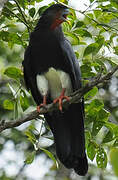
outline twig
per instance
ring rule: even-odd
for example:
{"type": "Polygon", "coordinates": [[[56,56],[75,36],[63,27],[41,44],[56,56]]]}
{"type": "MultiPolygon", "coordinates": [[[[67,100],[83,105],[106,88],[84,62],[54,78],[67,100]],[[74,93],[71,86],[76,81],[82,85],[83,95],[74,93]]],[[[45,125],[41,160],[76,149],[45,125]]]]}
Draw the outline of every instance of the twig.
{"type": "MultiPolygon", "coordinates": [[[[12,15],[17,18],[27,27],[29,33],[29,29],[30,29],[27,23],[16,14],[12,11],[6,6],[5,6],[12,15]]],[[[9,16],[9,13],[8,14],[9,16]]]]}
{"type": "MultiPolygon", "coordinates": [[[[63,107],[67,106],[67,105],[81,101],[82,97],[95,86],[101,83],[103,83],[107,81],[105,80],[109,80],[114,73],[118,70],[118,66],[117,66],[113,68],[110,72],[103,76],[102,77],[100,73],[99,72],[98,76],[95,77],[94,80],[93,80],[88,83],[83,87],[75,92],[74,92],[70,98],[69,104],[65,99],[63,102],[63,107]]],[[[41,114],[46,114],[44,113],[55,111],[53,110],[58,110],[58,106],[52,103],[52,104],[47,105],[46,108],[41,108],[40,112],[39,114],[36,110],[26,115],[24,115],[24,117],[18,119],[14,121],[14,120],[8,122],[4,120],[0,122],[0,132],[1,132],[6,129],[16,127],[24,123],[40,117],[41,114]]]]}
{"type": "Polygon", "coordinates": [[[88,9],[89,11],[89,7],[90,9],[93,5],[94,4],[96,3],[96,0],[95,0],[91,3],[90,4],[83,12],[85,12],[83,13],[87,12],[88,9]]]}
{"type": "Polygon", "coordinates": [[[86,14],[85,15],[86,10],[82,11],[79,10],[69,6],[69,5],[66,4],[59,1],[54,0],[57,2],[69,8],[70,9],[71,9],[82,14],[86,17],[93,21],[95,23],[99,26],[102,26],[103,27],[105,31],[109,31],[106,29],[106,27],[113,30],[118,31],[118,29],[110,26],[108,24],[100,23],[94,19],[90,17],[86,14]]]}
{"type": "Polygon", "coordinates": [[[14,0],[14,1],[16,4],[18,8],[20,13],[21,13],[22,17],[27,28],[29,33],[30,33],[30,29],[28,25],[28,23],[22,10],[17,0],[14,0]]]}

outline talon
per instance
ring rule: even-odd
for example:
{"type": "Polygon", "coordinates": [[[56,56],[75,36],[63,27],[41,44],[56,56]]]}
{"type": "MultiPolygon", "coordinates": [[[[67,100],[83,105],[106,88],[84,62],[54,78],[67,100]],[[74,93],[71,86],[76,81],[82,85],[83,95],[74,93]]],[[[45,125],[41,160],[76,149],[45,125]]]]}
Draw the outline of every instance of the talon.
{"type": "Polygon", "coordinates": [[[63,99],[66,99],[68,101],[71,99],[67,96],[64,96],[65,92],[65,89],[63,89],[61,95],[53,101],[54,104],[58,102],[59,104],[59,110],[62,111],[62,103],[63,99]]]}
{"type": "Polygon", "coordinates": [[[42,104],[44,103],[40,104],[41,105],[37,106],[37,111],[40,112],[40,109],[43,108],[41,107],[46,108],[45,105],[47,104],[42,104]]]}
{"type": "Polygon", "coordinates": [[[40,109],[43,108],[41,107],[46,108],[45,105],[46,107],[46,96],[44,96],[43,99],[43,103],[38,106],[37,107],[37,111],[40,112],[40,109]]]}

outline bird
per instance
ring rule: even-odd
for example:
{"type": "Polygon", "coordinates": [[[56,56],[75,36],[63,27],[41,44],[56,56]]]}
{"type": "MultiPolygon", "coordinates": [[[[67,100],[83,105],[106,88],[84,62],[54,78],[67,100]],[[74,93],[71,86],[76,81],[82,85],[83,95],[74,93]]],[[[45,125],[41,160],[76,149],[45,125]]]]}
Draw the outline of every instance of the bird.
{"type": "Polygon", "coordinates": [[[63,100],[69,101],[69,95],[82,87],[81,78],[81,73],[78,61],[76,58],[74,51],[69,41],[65,36],[62,29],[62,23],[67,21],[67,17],[70,12],[69,8],[64,5],[58,3],[52,5],[45,10],[40,17],[36,26],[33,31],[30,35],[29,44],[26,49],[24,55],[23,66],[24,76],[24,80],[27,88],[31,93],[37,105],[37,111],[40,112],[40,109],[50,103],[58,103],[59,109],[52,112],[45,113],[44,116],[53,134],[54,138],[55,145],[57,157],[64,166],[69,169],[74,169],[77,174],[81,176],[86,176],[88,169],[88,162],[86,154],[85,145],[84,122],[85,117],[84,108],[84,102],[83,98],[80,102],[71,104],[66,108],[62,107],[63,100]]]}

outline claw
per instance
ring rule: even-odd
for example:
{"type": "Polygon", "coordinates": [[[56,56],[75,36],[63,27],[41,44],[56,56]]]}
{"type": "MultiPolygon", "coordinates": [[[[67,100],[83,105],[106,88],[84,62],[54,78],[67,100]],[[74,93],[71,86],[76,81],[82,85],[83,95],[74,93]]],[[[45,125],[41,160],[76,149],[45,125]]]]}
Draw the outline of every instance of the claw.
{"type": "Polygon", "coordinates": [[[46,105],[46,96],[44,96],[43,99],[43,103],[42,103],[38,106],[37,107],[37,111],[40,112],[40,110],[43,106],[44,109],[46,105]]]}
{"type": "Polygon", "coordinates": [[[44,103],[40,104],[41,105],[37,106],[37,111],[40,112],[40,110],[43,106],[44,109],[46,104],[42,104],[44,103]]]}
{"type": "Polygon", "coordinates": [[[63,89],[61,95],[53,101],[54,104],[58,102],[59,104],[59,110],[62,111],[62,103],[63,99],[66,99],[68,102],[70,100],[69,97],[64,95],[65,93],[65,89],[63,89]]]}

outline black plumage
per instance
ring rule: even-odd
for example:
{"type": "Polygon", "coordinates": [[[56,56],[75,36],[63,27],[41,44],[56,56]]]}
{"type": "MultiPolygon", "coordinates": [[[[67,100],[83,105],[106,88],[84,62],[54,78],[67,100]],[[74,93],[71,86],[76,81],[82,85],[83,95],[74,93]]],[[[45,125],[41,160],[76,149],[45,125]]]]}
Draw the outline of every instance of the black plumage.
{"type": "MultiPolygon", "coordinates": [[[[26,50],[23,63],[24,69],[24,77],[27,88],[30,89],[33,97],[38,106],[43,102],[44,97],[38,87],[41,88],[42,82],[38,85],[37,82],[37,75],[42,78],[46,79],[46,89],[48,83],[48,89],[46,95],[47,103],[52,103],[54,99],[52,96],[51,87],[49,82],[47,76],[44,76],[49,70],[51,68],[55,69],[55,73],[59,71],[58,75],[60,75],[60,72],[65,72],[66,77],[70,79],[72,86],[70,92],[72,92],[80,88],[81,88],[81,75],[79,65],[71,46],[69,41],[65,38],[61,27],[61,23],[65,20],[68,8],[59,4],[57,4],[48,8],[43,14],[34,30],[31,34],[30,38],[29,45],[26,50]]],[[[48,113],[44,115],[46,120],[48,123],[53,133],[56,146],[56,152],[58,157],[63,164],[68,168],[72,168],[80,175],[86,175],[88,168],[88,164],[85,151],[84,123],[84,101],[78,103],[69,105],[68,109],[63,109],[63,112],[59,111],[54,111],[52,114],[48,113]]],[[[52,85],[56,88],[52,91],[57,91],[55,81],[52,85]]],[[[63,84],[62,87],[63,90],[63,84]]]]}

